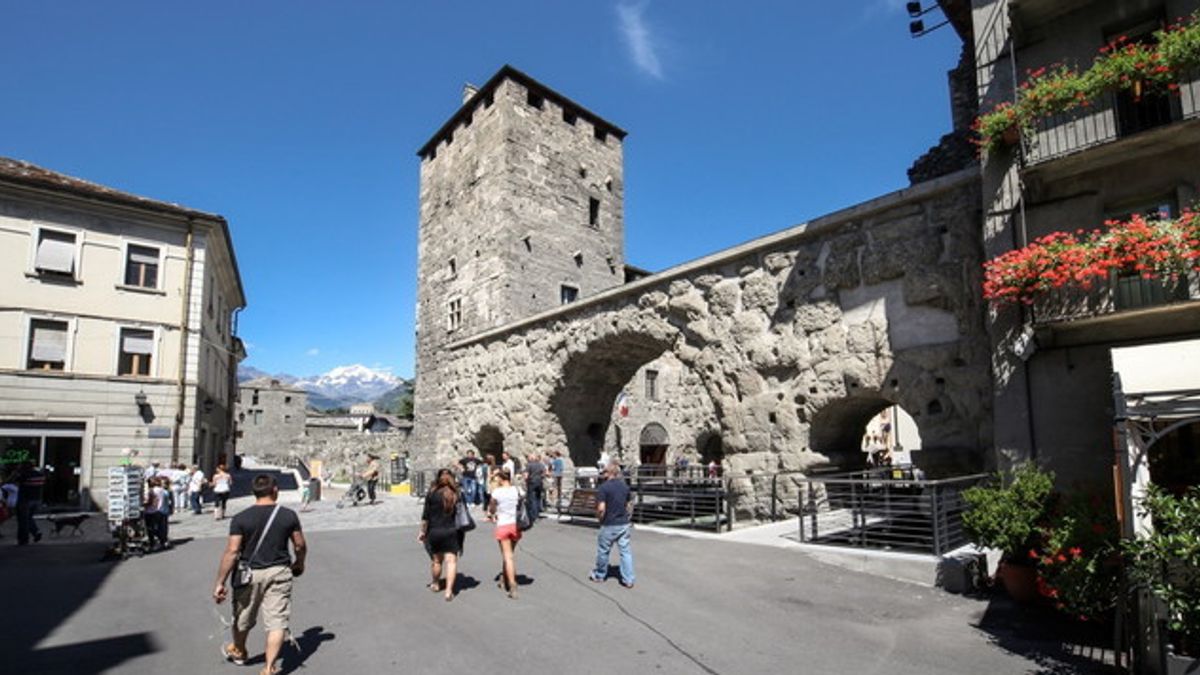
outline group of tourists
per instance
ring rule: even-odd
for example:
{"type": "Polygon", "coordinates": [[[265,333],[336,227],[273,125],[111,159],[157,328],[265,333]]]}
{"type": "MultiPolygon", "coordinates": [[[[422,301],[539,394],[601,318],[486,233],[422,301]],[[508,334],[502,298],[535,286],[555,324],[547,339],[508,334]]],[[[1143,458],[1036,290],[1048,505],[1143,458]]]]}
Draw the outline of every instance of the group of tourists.
{"type": "Polygon", "coordinates": [[[222,520],[225,516],[226,506],[232,491],[233,477],[224,463],[218,464],[211,480],[199,466],[194,465],[189,468],[181,463],[174,466],[163,467],[157,462],[153,462],[145,471],[144,476],[147,481],[147,505],[151,498],[151,488],[156,486],[161,487],[167,491],[169,503],[162,512],[167,514],[178,513],[190,508],[194,515],[201,515],[205,490],[211,489],[214,502],[214,520],[222,520]]]}
{"type": "MultiPolygon", "coordinates": [[[[476,527],[469,510],[477,496],[484,496],[486,519],[494,525],[492,537],[497,543],[502,567],[496,576],[497,586],[512,599],[518,598],[517,545],[536,520],[549,478],[554,479],[553,490],[560,490],[563,467],[561,453],[528,456],[521,474],[525,488],[516,485],[517,463],[508,453],[480,460],[471,452],[454,469],[441,468],[426,495],[417,537],[430,557],[430,580],[426,588],[450,601],[454,600],[459,559],[463,552],[467,533],[476,527]],[[483,475],[476,470],[485,467],[483,475]]],[[[261,618],[266,634],[264,675],[277,672],[281,647],[288,636],[293,580],[304,573],[308,548],[297,513],[278,504],[279,488],[273,476],[261,473],[252,480],[255,504],[232,517],[226,548],[221,557],[212,595],[216,604],[232,598],[232,641],[221,646],[224,659],[243,666],[248,660],[247,640],[249,632],[261,618]]],[[[619,584],[633,589],[635,577],[631,540],[631,491],[617,462],[604,466],[603,479],[596,492],[596,515],[599,521],[595,561],[586,577],[599,584],[609,577],[609,561],[614,545],[619,553],[619,584]]],[[[220,466],[214,480],[224,471],[220,466]]]]}

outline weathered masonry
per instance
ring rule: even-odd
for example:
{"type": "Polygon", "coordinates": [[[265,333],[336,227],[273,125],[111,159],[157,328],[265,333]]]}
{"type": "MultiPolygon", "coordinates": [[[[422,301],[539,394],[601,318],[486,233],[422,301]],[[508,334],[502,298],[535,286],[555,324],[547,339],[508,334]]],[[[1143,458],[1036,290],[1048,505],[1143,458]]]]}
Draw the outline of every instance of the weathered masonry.
{"type": "Polygon", "coordinates": [[[752,477],[734,483],[744,498],[755,493],[754,474],[858,464],[863,427],[872,416],[896,402],[916,419],[924,447],[914,460],[931,469],[983,464],[991,441],[989,348],[978,291],[981,259],[979,173],[972,167],[656,274],[621,284],[620,151],[612,146],[624,134],[520,73],[505,68],[473,97],[423,150],[415,449],[426,458],[444,462],[470,448],[516,452],[568,450],[574,463],[594,462],[613,418],[613,400],[640,367],[669,353],[701,384],[680,390],[708,400],[678,402],[713,410],[717,428],[695,431],[720,436],[727,472],[752,477]],[[579,298],[540,298],[571,282],[580,289],[579,298]],[[601,199],[599,232],[587,219],[592,198],[601,199]],[[609,130],[604,146],[593,146],[603,129],[609,130]],[[480,111],[481,97],[499,112],[480,111]]]}

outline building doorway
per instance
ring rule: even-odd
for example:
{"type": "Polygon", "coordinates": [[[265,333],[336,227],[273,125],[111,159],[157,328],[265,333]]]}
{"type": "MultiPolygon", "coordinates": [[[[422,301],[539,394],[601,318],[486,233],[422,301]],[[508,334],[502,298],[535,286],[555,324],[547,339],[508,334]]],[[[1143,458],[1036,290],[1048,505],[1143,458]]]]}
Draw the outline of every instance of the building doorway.
{"type": "Polygon", "coordinates": [[[639,437],[639,459],[641,465],[661,466],[665,464],[667,451],[669,447],[669,436],[667,430],[660,423],[652,422],[643,427],[639,437]]]}
{"type": "Polygon", "coordinates": [[[7,474],[25,461],[29,461],[46,473],[46,481],[42,501],[48,505],[81,506],[81,493],[83,473],[83,443],[86,427],[85,423],[9,421],[0,423],[0,473],[7,474]]]}

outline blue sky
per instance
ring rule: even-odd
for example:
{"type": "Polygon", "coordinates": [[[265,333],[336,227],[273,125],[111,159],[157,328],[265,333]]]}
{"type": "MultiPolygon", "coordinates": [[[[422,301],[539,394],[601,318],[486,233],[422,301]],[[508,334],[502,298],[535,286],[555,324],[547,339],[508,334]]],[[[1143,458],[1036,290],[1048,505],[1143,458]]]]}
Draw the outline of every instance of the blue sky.
{"type": "Polygon", "coordinates": [[[656,271],[905,186],[905,168],[950,128],[945,74],[956,62],[961,43],[949,27],[918,40],[909,38],[903,3],[895,0],[827,2],[338,2],[39,2],[6,4],[0,30],[4,66],[0,153],[129,191],[223,214],[229,219],[249,300],[239,332],[250,345],[249,366],[304,376],[354,362],[412,375],[418,180],[417,150],[457,107],[463,82],[481,83],[507,62],[625,128],[626,246],[628,262],[656,271]]]}

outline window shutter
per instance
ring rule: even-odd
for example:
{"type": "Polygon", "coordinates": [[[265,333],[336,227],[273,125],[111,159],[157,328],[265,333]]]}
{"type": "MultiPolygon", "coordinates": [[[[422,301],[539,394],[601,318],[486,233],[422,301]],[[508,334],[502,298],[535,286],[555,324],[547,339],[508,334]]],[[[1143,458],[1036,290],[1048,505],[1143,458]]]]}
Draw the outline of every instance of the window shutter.
{"type": "Polygon", "coordinates": [[[35,268],[39,270],[69,274],[74,274],[75,240],[74,235],[50,231],[42,231],[36,255],[35,268]]]}
{"type": "Polygon", "coordinates": [[[141,354],[148,355],[152,354],[153,348],[153,338],[152,334],[133,333],[124,333],[122,341],[122,351],[129,354],[141,354]]]}
{"type": "Polygon", "coordinates": [[[141,264],[154,265],[158,265],[158,251],[154,249],[130,246],[129,251],[129,258],[131,262],[141,264]]]}
{"type": "Polygon", "coordinates": [[[67,342],[67,331],[62,328],[54,328],[36,325],[33,329],[33,340],[31,358],[36,361],[51,362],[65,362],[65,358],[67,342]]]}

